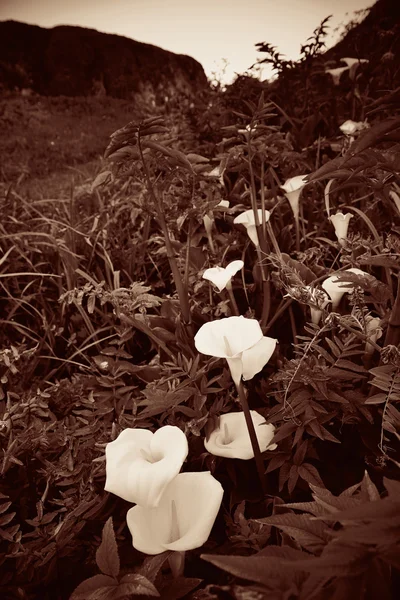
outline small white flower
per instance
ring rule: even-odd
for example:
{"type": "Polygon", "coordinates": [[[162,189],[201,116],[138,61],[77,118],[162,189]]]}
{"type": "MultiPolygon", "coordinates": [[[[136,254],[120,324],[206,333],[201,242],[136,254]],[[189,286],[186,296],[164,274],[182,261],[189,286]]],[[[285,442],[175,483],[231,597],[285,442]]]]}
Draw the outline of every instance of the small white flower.
{"type": "Polygon", "coordinates": [[[255,133],[256,130],[258,126],[256,123],[253,128],[249,125],[246,126],[245,129],[240,129],[239,128],[238,133],[243,134],[246,139],[249,139],[252,134],[255,133]]]}
{"type": "MultiPolygon", "coordinates": [[[[336,274],[327,278],[322,284],[323,289],[327,292],[332,302],[332,309],[335,311],[339,304],[341,299],[345,293],[350,292],[355,288],[353,283],[348,284],[344,281],[339,281],[336,274]]],[[[368,275],[365,272],[357,268],[351,268],[344,271],[340,272],[341,275],[344,275],[349,272],[358,275],[368,275]]]]}
{"type": "Polygon", "coordinates": [[[289,202],[296,220],[297,222],[299,218],[299,200],[302,189],[307,185],[306,175],[300,175],[287,179],[286,181],[281,187],[285,191],[285,195],[289,202]]]}
{"type": "Polygon", "coordinates": [[[336,214],[329,217],[329,218],[332,223],[334,227],[336,236],[340,245],[344,247],[347,236],[349,224],[349,220],[354,216],[350,213],[343,214],[342,212],[337,212],[336,214]]]}
{"type": "Polygon", "coordinates": [[[220,483],[208,472],[188,472],[178,474],[169,484],[162,495],[158,507],[150,508],[138,505],[128,510],[126,519],[128,527],[132,536],[132,546],[141,552],[151,555],[156,555],[168,550],[182,552],[200,547],[207,541],[220,508],[224,492],[220,483]]]}
{"type": "MultiPolygon", "coordinates": [[[[242,224],[246,228],[248,235],[253,243],[258,247],[259,243],[256,229],[254,213],[252,209],[250,209],[238,215],[234,220],[234,224],[242,224]]],[[[262,216],[263,212],[262,209],[258,209],[257,211],[260,224],[262,223],[262,216]]],[[[270,218],[270,212],[267,210],[264,211],[265,217],[265,222],[268,222],[270,218]]]]}
{"type": "Polygon", "coordinates": [[[106,477],[105,490],[113,493],[127,501],[139,504],[145,507],[157,507],[165,489],[170,482],[177,476],[188,453],[188,444],[185,434],[177,426],[163,426],[153,434],[150,430],[128,428],[122,431],[116,439],[106,445],[106,477]]]}
{"type": "MultiPolygon", "coordinates": [[[[247,460],[254,458],[254,454],[245,418],[244,412],[237,412],[224,414],[219,417],[219,425],[211,434],[208,440],[205,440],[204,444],[208,452],[217,456],[247,460]]],[[[256,411],[251,410],[250,413],[256,433],[261,453],[267,450],[273,450],[277,448],[277,444],[270,444],[274,436],[275,429],[274,425],[266,422],[265,418],[256,411]]]]}
{"type": "Polygon", "coordinates": [[[239,386],[242,378],[246,380],[252,379],[254,375],[261,371],[271,357],[275,349],[277,340],[263,335],[261,328],[258,321],[240,316],[233,316],[204,324],[197,333],[194,338],[196,350],[204,354],[227,359],[235,385],[239,386]]]}
{"type": "Polygon", "coordinates": [[[362,130],[365,129],[365,122],[356,122],[352,120],[346,120],[339,128],[345,135],[352,136],[357,132],[362,130]]]}
{"type": "Polygon", "coordinates": [[[212,282],[216,286],[220,292],[227,287],[229,287],[232,277],[240,270],[244,267],[244,262],[241,260],[237,260],[230,263],[224,268],[218,266],[213,268],[208,269],[204,272],[203,277],[205,279],[212,282]]]}
{"type": "Polygon", "coordinates": [[[332,76],[334,85],[338,86],[340,84],[340,80],[342,73],[350,69],[348,68],[350,67],[337,67],[339,68],[330,69],[326,69],[325,72],[330,74],[332,76]]]}

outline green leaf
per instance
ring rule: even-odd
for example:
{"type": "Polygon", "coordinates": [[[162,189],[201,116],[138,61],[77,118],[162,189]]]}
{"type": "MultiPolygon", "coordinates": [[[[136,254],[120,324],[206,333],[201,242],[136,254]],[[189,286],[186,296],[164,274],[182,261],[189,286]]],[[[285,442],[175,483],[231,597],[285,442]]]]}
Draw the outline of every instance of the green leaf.
{"type": "Polygon", "coordinates": [[[177,579],[173,579],[167,586],[162,589],[162,600],[177,600],[181,598],[187,598],[189,593],[201,584],[203,580],[198,578],[194,578],[178,577],[177,579]]]}
{"type": "Polygon", "coordinates": [[[303,463],[299,468],[299,475],[301,478],[309,483],[322,487],[324,485],[322,480],[319,474],[317,469],[311,464],[307,463],[303,463]]]}
{"type": "Polygon", "coordinates": [[[318,552],[330,539],[328,527],[320,521],[313,520],[309,515],[303,514],[286,513],[288,514],[275,515],[265,518],[254,520],[257,522],[277,527],[289,535],[300,545],[305,549],[311,552],[318,552]]]}
{"type": "Polygon", "coordinates": [[[84,581],[77,586],[71,595],[70,600],[87,600],[90,598],[92,593],[102,587],[108,586],[112,586],[116,587],[119,583],[113,578],[105,575],[99,574],[84,581]]]}
{"type": "MultiPolygon", "coordinates": [[[[150,556],[146,558],[143,564],[139,569],[138,574],[142,575],[148,580],[154,583],[158,573],[168,557],[171,555],[171,551],[167,551],[160,554],[154,556],[150,556]]],[[[120,581],[124,581],[124,578],[120,581]]]]}
{"type": "Polygon", "coordinates": [[[209,555],[205,554],[201,555],[202,559],[207,561],[237,577],[266,585],[270,583],[272,577],[283,577],[290,582],[295,576],[294,569],[292,568],[293,562],[285,561],[284,558],[288,558],[301,559],[306,557],[306,554],[291,548],[286,548],[273,547],[277,551],[275,557],[272,552],[265,554],[260,553],[253,556],[241,556],[209,555]],[[278,552],[283,550],[285,552],[278,552]]]}
{"type": "Polygon", "coordinates": [[[138,574],[127,574],[121,579],[117,589],[115,590],[113,598],[116,600],[125,596],[136,595],[143,595],[155,597],[161,597],[155,586],[145,576],[138,574]]]}
{"type": "Polygon", "coordinates": [[[120,564],[118,552],[113,526],[112,517],[109,518],[104,526],[102,533],[102,542],[96,553],[96,562],[100,570],[106,575],[113,577],[117,577],[120,569],[120,564]]]}

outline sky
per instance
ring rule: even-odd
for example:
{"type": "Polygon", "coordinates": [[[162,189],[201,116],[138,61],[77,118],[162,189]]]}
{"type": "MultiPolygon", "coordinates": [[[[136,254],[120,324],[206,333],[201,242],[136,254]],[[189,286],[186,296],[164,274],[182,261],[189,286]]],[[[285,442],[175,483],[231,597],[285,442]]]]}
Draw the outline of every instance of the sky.
{"type": "MultiPolygon", "coordinates": [[[[267,42],[275,46],[288,59],[295,60],[299,58],[300,45],[304,44],[325,17],[332,14],[327,42],[328,47],[333,46],[339,36],[332,31],[338,26],[351,20],[354,11],[367,8],[374,4],[376,0],[0,0],[0,21],[15,20],[48,28],[58,25],[75,25],[124,36],[142,42],[149,43],[179,54],[187,54],[200,62],[209,78],[215,73],[221,81],[228,83],[238,74],[243,74],[254,62],[266,56],[256,51],[255,44],[259,42],[267,42]]],[[[264,69],[261,74],[264,79],[270,75],[269,69],[264,69]]]]}

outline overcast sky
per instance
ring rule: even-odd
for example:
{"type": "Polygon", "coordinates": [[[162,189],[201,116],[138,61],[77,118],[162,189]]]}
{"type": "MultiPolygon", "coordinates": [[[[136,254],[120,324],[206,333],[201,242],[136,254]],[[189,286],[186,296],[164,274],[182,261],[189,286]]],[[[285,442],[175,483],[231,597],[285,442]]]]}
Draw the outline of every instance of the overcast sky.
{"type": "Polygon", "coordinates": [[[243,73],[259,58],[266,56],[256,52],[255,43],[264,41],[278,47],[279,51],[289,59],[298,60],[300,47],[324,18],[333,13],[328,47],[334,44],[338,34],[333,34],[333,29],[342,23],[350,20],[356,10],[367,8],[374,4],[375,0],[128,0],[0,0],[0,21],[11,19],[48,28],[58,25],[74,25],[97,29],[98,31],[122,35],[135,40],[152,44],[176,53],[190,55],[202,64],[208,77],[214,72],[220,72],[225,58],[229,62],[224,78],[226,82],[231,80],[235,73],[243,73]]]}

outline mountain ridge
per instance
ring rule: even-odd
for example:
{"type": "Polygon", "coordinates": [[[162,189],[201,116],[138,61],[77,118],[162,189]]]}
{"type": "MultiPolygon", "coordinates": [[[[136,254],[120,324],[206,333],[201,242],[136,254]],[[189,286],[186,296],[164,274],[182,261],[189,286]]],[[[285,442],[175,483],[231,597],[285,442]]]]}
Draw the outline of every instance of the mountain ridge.
{"type": "Polygon", "coordinates": [[[208,86],[207,78],[200,63],[191,57],[183,54],[176,54],[153,45],[114,34],[103,33],[93,29],[67,25],[45,28],[16,21],[1,21],[0,26],[0,77],[5,90],[28,88],[44,96],[74,96],[107,95],[128,100],[138,94],[148,94],[150,101],[179,93],[190,97],[208,86]]]}

